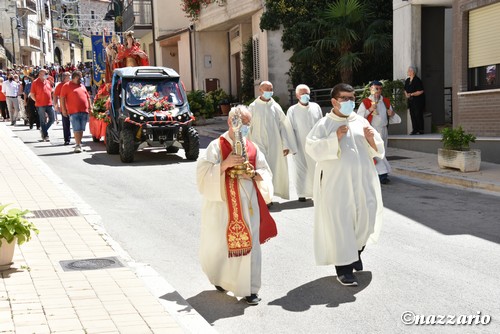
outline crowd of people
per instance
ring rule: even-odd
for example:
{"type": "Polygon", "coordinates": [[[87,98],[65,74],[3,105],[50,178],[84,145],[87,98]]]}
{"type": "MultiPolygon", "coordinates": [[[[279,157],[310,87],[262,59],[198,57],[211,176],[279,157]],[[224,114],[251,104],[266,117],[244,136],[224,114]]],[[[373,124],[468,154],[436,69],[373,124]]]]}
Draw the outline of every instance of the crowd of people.
{"type": "MultiPolygon", "coordinates": [[[[365,98],[355,113],[355,91],[352,86],[342,83],[334,86],[330,93],[332,110],[324,115],[319,105],[310,101],[310,88],[304,84],[297,85],[295,91],[298,102],[290,107],[286,114],[273,98],[273,83],[264,80],[259,87],[260,95],[247,107],[243,105],[232,108],[228,117],[228,131],[212,141],[197,162],[197,184],[203,199],[200,251],[202,269],[216,289],[223,293],[231,292],[235,297],[243,297],[249,305],[257,305],[261,299],[258,295],[261,285],[261,244],[277,235],[276,226],[269,213],[274,195],[290,200],[288,162],[287,156],[291,154],[295,165],[293,178],[299,202],[305,202],[310,198],[314,198],[314,252],[317,265],[334,265],[338,282],[346,286],[358,286],[358,280],[354,272],[364,270],[361,254],[370,240],[376,240],[380,231],[383,207],[381,185],[389,183],[390,166],[385,156],[387,145],[387,125],[400,123],[401,119],[393,110],[389,99],[382,96],[382,82],[376,81],[370,82],[370,96],[365,98]]],[[[410,110],[414,107],[415,97],[423,95],[423,85],[410,75],[415,73],[414,67],[409,67],[409,75],[414,87],[407,83],[405,90],[410,110]]],[[[414,125],[414,133],[423,131],[421,125],[414,125]]]]}

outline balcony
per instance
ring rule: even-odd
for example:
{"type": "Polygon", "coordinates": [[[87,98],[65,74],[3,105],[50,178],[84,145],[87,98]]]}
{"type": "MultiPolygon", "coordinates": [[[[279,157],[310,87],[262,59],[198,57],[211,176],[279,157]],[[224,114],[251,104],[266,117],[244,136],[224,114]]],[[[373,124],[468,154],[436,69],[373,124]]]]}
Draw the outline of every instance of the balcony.
{"type": "Polygon", "coordinates": [[[132,0],[127,6],[124,10],[122,15],[123,15],[122,31],[133,30],[135,37],[140,38],[147,33],[152,30],[152,7],[151,0],[132,0]]]}
{"type": "Polygon", "coordinates": [[[243,22],[251,23],[251,16],[263,8],[263,4],[262,0],[252,0],[248,1],[232,0],[226,0],[225,4],[221,4],[213,3],[202,9],[200,13],[199,20],[196,24],[196,29],[200,31],[206,31],[229,30],[234,26],[243,22]]]}
{"type": "Polygon", "coordinates": [[[29,15],[36,15],[37,13],[37,5],[35,0],[17,0],[17,9],[20,16],[29,15]]]}
{"type": "Polygon", "coordinates": [[[21,50],[24,50],[30,52],[38,52],[42,50],[41,41],[41,40],[40,36],[30,34],[29,31],[20,31],[19,34],[19,41],[21,50]]]}

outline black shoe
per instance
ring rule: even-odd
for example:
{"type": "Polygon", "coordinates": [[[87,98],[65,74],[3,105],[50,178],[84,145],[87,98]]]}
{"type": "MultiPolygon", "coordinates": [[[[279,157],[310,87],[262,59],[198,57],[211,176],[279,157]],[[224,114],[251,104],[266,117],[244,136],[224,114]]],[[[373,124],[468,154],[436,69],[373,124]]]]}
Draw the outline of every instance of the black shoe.
{"type": "Polygon", "coordinates": [[[300,202],[306,202],[306,198],[304,197],[299,197],[298,200],[300,202]]]}
{"type": "Polygon", "coordinates": [[[423,131],[419,131],[415,133],[418,135],[422,135],[425,133],[423,131]]]}
{"type": "Polygon", "coordinates": [[[356,277],[351,273],[350,274],[346,274],[338,276],[337,275],[337,279],[342,285],[347,286],[358,286],[358,282],[356,277]]]}
{"type": "Polygon", "coordinates": [[[363,264],[360,258],[359,260],[353,263],[352,266],[354,270],[358,271],[362,271],[363,269],[363,264]]]}
{"type": "Polygon", "coordinates": [[[215,287],[218,291],[222,292],[226,292],[226,290],[220,286],[215,285],[215,287]]]}
{"type": "Polygon", "coordinates": [[[412,135],[416,135],[417,133],[417,131],[413,131],[409,134],[412,135]]]}
{"type": "Polygon", "coordinates": [[[273,206],[273,202],[271,202],[267,204],[267,207],[270,208],[273,206]]]}
{"type": "Polygon", "coordinates": [[[70,143],[70,141],[64,141],[64,145],[69,145],[70,143]]]}
{"type": "Polygon", "coordinates": [[[261,301],[261,297],[260,299],[257,294],[252,294],[249,296],[245,297],[247,304],[252,305],[258,305],[259,301],[261,301]]]}

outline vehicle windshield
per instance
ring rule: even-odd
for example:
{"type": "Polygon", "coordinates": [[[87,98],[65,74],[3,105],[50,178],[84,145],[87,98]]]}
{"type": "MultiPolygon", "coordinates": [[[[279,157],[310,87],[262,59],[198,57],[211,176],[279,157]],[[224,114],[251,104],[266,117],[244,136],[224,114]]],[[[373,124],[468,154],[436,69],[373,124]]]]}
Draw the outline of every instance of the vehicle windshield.
{"type": "Polygon", "coordinates": [[[126,99],[126,104],[132,106],[138,106],[148,98],[154,97],[156,92],[158,97],[159,98],[167,97],[169,102],[178,105],[184,104],[183,96],[181,93],[181,88],[177,82],[170,81],[150,80],[141,80],[135,79],[135,80],[128,82],[125,87],[126,99]]]}

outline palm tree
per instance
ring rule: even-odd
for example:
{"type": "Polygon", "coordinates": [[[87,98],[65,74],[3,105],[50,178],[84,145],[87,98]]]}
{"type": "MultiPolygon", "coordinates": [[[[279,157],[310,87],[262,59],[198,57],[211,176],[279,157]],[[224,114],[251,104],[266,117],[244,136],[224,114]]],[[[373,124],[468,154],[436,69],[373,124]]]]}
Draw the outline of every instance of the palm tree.
{"type": "Polygon", "coordinates": [[[313,34],[313,41],[305,48],[294,55],[295,60],[304,61],[308,58],[317,60],[334,57],[337,57],[335,63],[335,69],[339,71],[342,82],[348,83],[352,83],[353,72],[362,62],[361,56],[365,53],[373,53],[390,46],[391,35],[384,32],[384,28],[389,24],[386,20],[376,19],[374,13],[370,13],[365,3],[358,0],[339,0],[334,3],[329,5],[319,18],[308,23],[316,27],[313,34]]]}

